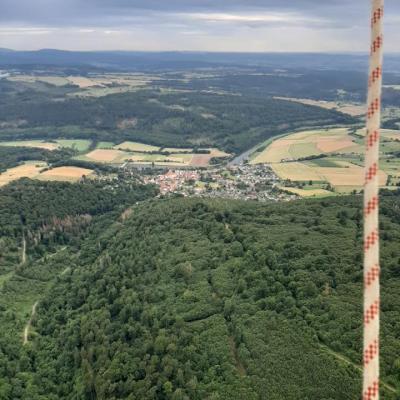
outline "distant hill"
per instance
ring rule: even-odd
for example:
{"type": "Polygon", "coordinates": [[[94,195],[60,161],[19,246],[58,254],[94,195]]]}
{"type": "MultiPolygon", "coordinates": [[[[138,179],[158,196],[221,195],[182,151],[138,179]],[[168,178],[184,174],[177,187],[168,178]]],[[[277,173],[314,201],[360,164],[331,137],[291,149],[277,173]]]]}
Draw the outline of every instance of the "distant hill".
{"type": "MultiPolygon", "coordinates": [[[[231,66],[254,66],[274,68],[286,68],[366,70],[369,57],[365,54],[329,54],[307,53],[222,53],[200,52],[159,52],[95,51],[91,52],[87,51],[66,51],[51,49],[46,49],[35,51],[12,51],[8,49],[0,49],[0,66],[45,65],[63,66],[68,67],[81,65],[114,70],[135,70],[152,69],[159,70],[197,68],[220,65],[231,66]]],[[[387,70],[400,70],[400,56],[388,54],[385,58],[385,65],[387,70]]]]}

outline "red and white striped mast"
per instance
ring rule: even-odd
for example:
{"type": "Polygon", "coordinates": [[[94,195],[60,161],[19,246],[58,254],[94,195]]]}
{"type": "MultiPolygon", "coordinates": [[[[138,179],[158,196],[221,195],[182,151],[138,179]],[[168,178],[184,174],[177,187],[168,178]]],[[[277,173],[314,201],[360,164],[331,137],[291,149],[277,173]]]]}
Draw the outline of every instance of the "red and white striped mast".
{"type": "Polygon", "coordinates": [[[379,342],[380,320],[380,281],[379,244],[379,145],[381,109],[382,75],[383,45],[383,26],[384,0],[372,0],[371,37],[371,45],[369,79],[368,97],[367,104],[368,108],[366,121],[367,127],[366,140],[364,201],[364,333],[363,356],[363,400],[379,400],[379,342]]]}

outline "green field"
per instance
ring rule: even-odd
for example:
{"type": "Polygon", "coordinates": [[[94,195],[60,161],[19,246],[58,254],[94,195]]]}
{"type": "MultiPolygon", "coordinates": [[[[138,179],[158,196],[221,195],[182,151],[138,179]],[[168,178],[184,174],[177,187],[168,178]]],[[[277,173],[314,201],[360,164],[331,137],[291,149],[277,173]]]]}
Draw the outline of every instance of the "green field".
{"type": "Polygon", "coordinates": [[[90,146],[92,142],[90,140],[80,139],[60,139],[55,141],[62,147],[71,148],[75,149],[80,152],[83,152],[87,150],[90,146]]]}
{"type": "Polygon", "coordinates": [[[10,141],[6,141],[0,142],[0,146],[23,147],[27,147],[40,148],[50,150],[55,150],[58,148],[71,148],[76,150],[82,152],[86,151],[90,146],[92,142],[91,140],[81,139],[58,139],[49,141],[44,139],[43,140],[37,139],[39,140],[32,140],[10,141]]]}
{"type": "Polygon", "coordinates": [[[114,147],[115,145],[115,143],[113,142],[105,141],[101,141],[97,143],[96,148],[99,149],[110,149],[114,147]]]}

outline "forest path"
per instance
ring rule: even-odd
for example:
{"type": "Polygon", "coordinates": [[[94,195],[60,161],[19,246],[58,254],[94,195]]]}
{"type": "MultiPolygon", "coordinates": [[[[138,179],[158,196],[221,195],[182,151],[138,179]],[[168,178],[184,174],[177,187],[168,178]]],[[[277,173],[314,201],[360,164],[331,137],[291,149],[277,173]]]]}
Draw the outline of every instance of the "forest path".
{"type": "Polygon", "coordinates": [[[241,377],[243,377],[247,375],[247,371],[242,362],[240,359],[234,338],[231,336],[229,336],[229,343],[233,357],[235,362],[235,366],[238,373],[241,377]]]}
{"type": "MultiPolygon", "coordinates": [[[[363,370],[362,366],[359,365],[355,363],[345,356],[341,354],[334,351],[327,346],[320,344],[321,350],[322,348],[325,352],[330,354],[339,360],[345,363],[354,367],[354,368],[362,373],[363,370]]],[[[392,386],[386,383],[381,380],[381,385],[387,389],[389,391],[393,393],[398,394],[398,392],[395,387],[392,386]]]]}
{"type": "Polygon", "coordinates": [[[23,345],[25,345],[28,343],[29,331],[31,327],[32,321],[36,313],[36,309],[39,302],[37,300],[33,305],[30,318],[26,326],[25,327],[23,337],[23,345]]]}
{"type": "Polygon", "coordinates": [[[26,241],[25,236],[23,233],[22,244],[22,252],[21,261],[21,265],[24,265],[26,262],[26,241]]]}
{"type": "MultiPolygon", "coordinates": [[[[33,304],[30,318],[24,329],[23,336],[23,345],[25,345],[28,343],[29,333],[32,323],[34,317],[36,313],[36,309],[38,304],[39,304],[39,301],[37,301],[33,304]]],[[[58,250],[54,253],[48,256],[48,258],[52,258],[57,255],[61,252],[67,249],[67,246],[65,246],[58,250]]],[[[66,267],[59,275],[61,276],[65,274],[70,271],[71,267],[66,267]]]]}

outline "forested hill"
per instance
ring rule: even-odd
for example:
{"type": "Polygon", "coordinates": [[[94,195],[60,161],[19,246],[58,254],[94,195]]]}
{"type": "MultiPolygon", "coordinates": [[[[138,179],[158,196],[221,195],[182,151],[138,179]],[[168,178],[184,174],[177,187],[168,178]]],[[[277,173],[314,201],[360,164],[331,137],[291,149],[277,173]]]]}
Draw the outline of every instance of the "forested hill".
{"type": "Polygon", "coordinates": [[[13,84],[12,89],[4,90],[9,83],[0,80],[0,92],[5,94],[0,99],[0,123],[7,127],[0,132],[0,140],[33,139],[82,138],[100,141],[112,141],[119,143],[124,140],[134,140],[159,146],[215,146],[231,153],[239,153],[277,134],[300,128],[341,124],[348,124],[356,122],[354,118],[336,111],[277,99],[225,93],[198,93],[189,91],[165,93],[159,90],[143,90],[132,93],[124,93],[105,96],[84,98],[67,96],[63,101],[58,101],[60,94],[47,89],[46,93],[35,92],[20,84],[13,84]],[[122,121],[131,121],[131,127],[121,127],[122,121]],[[19,125],[18,121],[24,121],[19,128],[12,128],[19,125]]]}
{"type": "MultiPolygon", "coordinates": [[[[80,265],[74,265],[59,277],[46,298],[40,302],[33,322],[34,340],[26,346],[18,372],[19,379],[26,382],[17,396],[12,396],[13,387],[8,387],[10,399],[145,399],[201,400],[205,399],[338,400],[359,398],[360,388],[362,301],[362,223],[361,200],[358,196],[268,205],[246,202],[188,199],[158,200],[135,206],[131,216],[122,223],[87,239],[81,248],[80,265]]],[[[398,399],[400,384],[400,320],[399,277],[400,201],[397,195],[383,199],[381,221],[383,285],[382,354],[383,399],[398,399]]]]}

